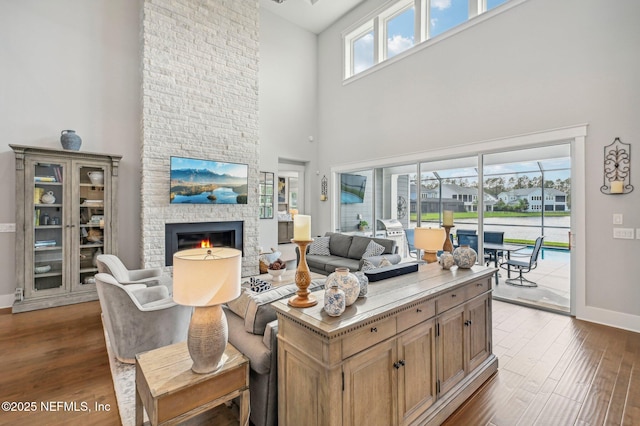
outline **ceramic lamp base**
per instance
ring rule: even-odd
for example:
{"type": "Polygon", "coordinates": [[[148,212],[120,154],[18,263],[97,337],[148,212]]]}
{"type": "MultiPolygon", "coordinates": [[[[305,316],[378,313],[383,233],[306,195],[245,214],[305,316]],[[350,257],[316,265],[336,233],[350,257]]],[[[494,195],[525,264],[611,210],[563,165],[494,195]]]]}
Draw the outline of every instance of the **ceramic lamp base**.
{"type": "Polygon", "coordinates": [[[228,330],[226,317],[220,305],[203,307],[195,307],[189,326],[187,344],[192,361],[193,359],[192,371],[199,374],[204,374],[213,372],[221,368],[224,363],[223,355],[228,341],[228,330]]]}

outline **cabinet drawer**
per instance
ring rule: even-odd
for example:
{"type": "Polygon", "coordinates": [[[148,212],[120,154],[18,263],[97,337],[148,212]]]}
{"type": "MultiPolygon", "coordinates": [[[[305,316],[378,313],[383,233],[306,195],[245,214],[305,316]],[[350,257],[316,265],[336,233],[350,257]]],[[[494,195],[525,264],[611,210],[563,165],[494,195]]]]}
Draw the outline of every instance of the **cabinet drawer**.
{"type": "Polygon", "coordinates": [[[403,331],[432,317],[435,316],[435,300],[428,300],[398,315],[397,324],[398,332],[403,331]]]}
{"type": "Polygon", "coordinates": [[[361,329],[349,334],[345,336],[342,342],[342,346],[343,358],[346,358],[380,342],[395,335],[396,333],[396,323],[395,318],[392,317],[369,324],[361,329]]]}
{"type": "Polygon", "coordinates": [[[490,280],[480,280],[482,281],[477,281],[469,284],[465,286],[466,290],[465,289],[467,299],[471,299],[489,290],[490,288],[490,280]]]}
{"type": "Polygon", "coordinates": [[[441,313],[462,303],[464,303],[467,298],[466,296],[466,292],[468,285],[455,289],[445,293],[437,297],[437,312],[441,313]]]}

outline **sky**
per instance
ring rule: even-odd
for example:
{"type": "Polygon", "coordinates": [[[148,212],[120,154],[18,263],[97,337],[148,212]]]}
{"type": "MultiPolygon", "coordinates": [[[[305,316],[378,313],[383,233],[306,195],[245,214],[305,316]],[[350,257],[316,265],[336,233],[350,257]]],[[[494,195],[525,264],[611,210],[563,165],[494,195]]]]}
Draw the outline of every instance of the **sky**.
{"type": "MultiPolygon", "coordinates": [[[[468,6],[468,0],[430,0],[430,9],[429,37],[435,37],[452,28],[467,21],[469,13],[468,6]]],[[[387,59],[392,57],[415,45],[414,32],[414,8],[412,7],[388,21],[387,50],[387,59]]],[[[354,42],[354,74],[373,66],[373,47],[374,35],[372,30],[354,42]]],[[[488,10],[508,0],[487,0],[487,6],[488,10]]]]}
{"type": "Polygon", "coordinates": [[[190,169],[195,169],[200,170],[204,169],[212,171],[219,174],[227,174],[231,176],[247,178],[248,165],[244,164],[230,163],[196,159],[179,157],[171,157],[171,170],[190,169]]]}

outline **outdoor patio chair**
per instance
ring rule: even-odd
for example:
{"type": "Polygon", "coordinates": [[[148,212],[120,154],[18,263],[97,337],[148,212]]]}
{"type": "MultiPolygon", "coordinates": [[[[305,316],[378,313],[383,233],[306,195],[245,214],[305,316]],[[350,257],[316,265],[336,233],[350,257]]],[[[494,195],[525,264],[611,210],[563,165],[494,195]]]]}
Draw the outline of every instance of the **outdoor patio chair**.
{"type": "Polygon", "coordinates": [[[413,228],[410,229],[408,228],[404,230],[408,246],[408,250],[409,256],[418,259],[418,251],[414,245],[414,236],[415,232],[413,228]]]}
{"type": "MultiPolygon", "coordinates": [[[[484,231],[484,242],[489,243],[504,244],[504,232],[484,231]]],[[[492,262],[496,265],[499,258],[503,257],[503,252],[494,250],[485,250],[485,262],[487,265],[492,262]]]]}
{"type": "MultiPolygon", "coordinates": [[[[470,229],[458,229],[456,232],[457,245],[454,241],[454,247],[457,247],[464,243],[460,243],[460,237],[464,238],[465,235],[472,235],[472,236],[476,235],[476,230],[470,229]]],[[[463,244],[467,244],[469,243],[465,243],[463,244]]],[[[475,250],[477,251],[477,247],[475,250]]]]}
{"type": "Polygon", "coordinates": [[[543,242],[545,236],[541,236],[536,239],[534,247],[529,260],[518,260],[510,259],[500,264],[500,268],[510,271],[518,271],[519,275],[517,278],[511,278],[506,280],[505,282],[510,285],[525,287],[537,287],[538,284],[523,277],[523,274],[525,274],[536,268],[539,255],[543,242]]]}

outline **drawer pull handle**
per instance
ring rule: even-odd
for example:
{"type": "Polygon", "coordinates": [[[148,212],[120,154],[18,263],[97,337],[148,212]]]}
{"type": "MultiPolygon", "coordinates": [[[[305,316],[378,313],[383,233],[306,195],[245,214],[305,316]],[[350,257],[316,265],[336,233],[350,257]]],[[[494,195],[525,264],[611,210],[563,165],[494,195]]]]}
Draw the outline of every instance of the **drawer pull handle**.
{"type": "Polygon", "coordinates": [[[479,287],[483,287],[484,284],[482,283],[477,283],[476,286],[479,287]]]}
{"type": "Polygon", "coordinates": [[[466,320],[464,323],[465,326],[470,326],[472,323],[472,321],[470,320],[466,320]]]}
{"type": "Polygon", "coordinates": [[[451,297],[454,298],[458,296],[456,294],[452,294],[451,297]]]}
{"type": "Polygon", "coordinates": [[[372,333],[374,333],[378,331],[377,328],[378,327],[372,327],[371,330],[372,333]]]}
{"type": "Polygon", "coordinates": [[[422,311],[422,309],[418,308],[416,310],[417,313],[421,313],[422,311]]]}

